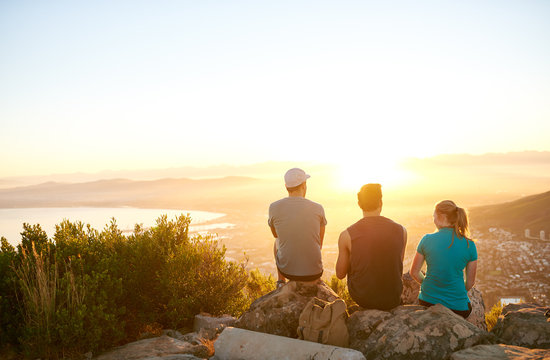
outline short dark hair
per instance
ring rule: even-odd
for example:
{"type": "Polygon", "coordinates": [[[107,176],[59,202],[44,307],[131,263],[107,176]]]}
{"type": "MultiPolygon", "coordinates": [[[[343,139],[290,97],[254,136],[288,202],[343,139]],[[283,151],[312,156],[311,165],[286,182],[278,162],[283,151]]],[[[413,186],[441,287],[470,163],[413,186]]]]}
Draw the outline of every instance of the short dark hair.
{"type": "Polygon", "coordinates": [[[371,211],[375,210],[380,206],[380,202],[382,198],[381,184],[376,183],[370,183],[361,187],[360,191],[357,193],[360,208],[365,211],[371,211]]]}
{"type": "Polygon", "coordinates": [[[286,187],[287,191],[289,192],[293,192],[298,190],[302,187],[303,183],[300,184],[294,187],[286,187]]]}

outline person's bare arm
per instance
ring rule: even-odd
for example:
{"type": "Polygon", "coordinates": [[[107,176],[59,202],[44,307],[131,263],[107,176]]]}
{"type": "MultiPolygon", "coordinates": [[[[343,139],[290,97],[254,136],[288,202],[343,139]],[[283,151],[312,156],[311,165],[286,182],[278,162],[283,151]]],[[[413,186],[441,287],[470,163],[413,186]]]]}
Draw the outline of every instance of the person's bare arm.
{"type": "Polygon", "coordinates": [[[465,283],[466,291],[468,291],[474,286],[475,282],[476,275],[477,269],[477,260],[469,262],[466,266],[466,281],[465,283]]]}
{"type": "Polygon", "coordinates": [[[420,284],[421,284],[424,279],[424,274],[422,274],[421,269],[425,260],[423,255],[417,252],[416,253],[416,254],[410,269],[410,274],[413,279],[420,284]]]}
{"type": "Polygon", "coordinates": [[[320,246],[321,250],[323,246],[323,242],[325,233],[325,225],[323,224],[321,224],[320,229],[320,246]]]}
{"type": "Polygon", "coordinates": [[[401,257],[402,263],[404,260],[405,253],[407,242],[407,232],[405,227],[403,227],[403,243],[404,241],[401,257]]]}
{"type": "Polygon", "coordinates": [[[350,261],[351,239],[349,234],[347,230],[341,233],[338,242],[339,252],[337,261],[336,266],[336,276],[340,279],[345,278],[348,272],[350,261]]]}

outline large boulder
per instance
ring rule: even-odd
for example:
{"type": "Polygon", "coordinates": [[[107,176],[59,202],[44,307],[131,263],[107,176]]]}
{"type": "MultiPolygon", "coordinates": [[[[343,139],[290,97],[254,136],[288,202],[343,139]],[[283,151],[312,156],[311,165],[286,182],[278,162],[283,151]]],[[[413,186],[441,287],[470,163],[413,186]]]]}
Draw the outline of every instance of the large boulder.
{"type": "MultiPolygon", "coordinates": [[[[477,288],[473,288],[467,293],[472,306],[472,312],[466,320],[483,330],[487,330],[487,326],[485,320],[485,306],[481,292],[477,288]]],[[[412,277],[408,271],[407,273],[403,274],[403,290],[401,298],[403,305],[414,305],[418,304],[418,297],[420,290],[420,285],[412,277]]]]}
{"type": "Polygon", "coordinates": [[[453,353],[450,358],[452,360],[484,360],[488,359],[495,360],[537,360],[550,359],[550,350],[536,349],[531,349],[509,345],[499,344],[494,345],[479,345],[453,353]]]}
{"type": "Polygon", "coordinates": [[[546,315],[550,308],[542,307],[536,304],[509,304],[503,308],[502,313],[492,331],[504,344],[520,346],[535,349],[550,349],[550,319],[546,315]]]}
{"type": "Polygon", "coordinates": [[[361,345],[372,333],[380,324],[393,316],[392,313],[386,311],[371,309],[373,310],[355,311],[350,317],[347,324],[350,341],[350,347],[358,349],[361,345]]]}
{"type": "Polygon", "coordinates": [[[255,331],[294,338],[297,338],[297,330],[299,317],[302,311],[311,298],[316,297],[331,302],[337,299],[338,295],[327,285],[323,281],[311,282],[301,282],[291,281],[281,287],[261,297],[252,303],[250,307],[235,323],[234,327],[255,331]]]}
{"type": "Polygon", "coordinates": [[[133,342],[116,348],[98,356],[94,360],[150,360],[157,359],[168,360],[187,359],[187,360],[207,358],[213,354],[213,349],[206,348],[202,345],[195,345],[185,341],[165,335],[162,336],[133,342]]]}
{"type": "Polygon", "coordinates": [[[495,342],[494,336],[468,322],[445,307],[438,304],[428,308],[420,306],[400,306],[389,312],[370,310],[357,312],[352,315],[348,323],[351,343],[350,347],[362,352],[367,359],[442,359],[447,357],[453,352],[479,344],[487,344],[495,342]]]}

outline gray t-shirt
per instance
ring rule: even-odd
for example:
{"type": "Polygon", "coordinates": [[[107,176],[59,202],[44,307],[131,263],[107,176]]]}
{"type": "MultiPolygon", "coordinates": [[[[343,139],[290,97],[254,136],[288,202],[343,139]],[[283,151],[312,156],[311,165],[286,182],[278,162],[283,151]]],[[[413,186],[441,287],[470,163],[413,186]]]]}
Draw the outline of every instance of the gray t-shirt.
{"type": "Polygon", "coordinates": [[[319,204],[301,197],[287,197],[272,203],[269,208],[269,215],[268,224],[275,227],[278,237],[279,244],[276,259],[277,267],[285,274],[297,276],[310,276],[318,274],[323,271],[322,260],[320,246],[320,227],[327,224],[323,207],[319,204]]]}

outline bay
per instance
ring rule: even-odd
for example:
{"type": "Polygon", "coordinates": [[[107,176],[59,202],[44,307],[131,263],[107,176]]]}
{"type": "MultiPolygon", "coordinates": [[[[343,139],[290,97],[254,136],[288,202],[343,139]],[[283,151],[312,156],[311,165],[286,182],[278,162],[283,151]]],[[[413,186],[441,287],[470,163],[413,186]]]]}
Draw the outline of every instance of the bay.
{"type": "Polygon", "coordinates": [[[47,233],[48,237],[52,238],[55,232],[55,225],[66,219],[72,222],[79,221],[90,225],[95,229],[101,231],[105,226],[110,224],[111,218],[115,217],[118,227],[123,231],[129,233],[133,231],[135,224],[141,224],[146,228],[154,226],[160,216],[166,214],[169,220],[173,219],[182,214],[189,214],[192,220],[190,228],[190,232],[201,232],[231,228],[233,224],[222,222],[212,222],[225,216],[226,214],[194,210],[154,209],[147,209],[127,207],[113,208],[78,207],[65,207],[63,208],[8,208],[0,209],[0,236],[4,236],[10,244],[15,246],[20,243],[23,229],[23,223],[40,224],[43,230],[47,233]]]}

